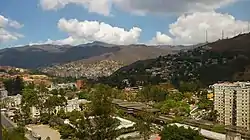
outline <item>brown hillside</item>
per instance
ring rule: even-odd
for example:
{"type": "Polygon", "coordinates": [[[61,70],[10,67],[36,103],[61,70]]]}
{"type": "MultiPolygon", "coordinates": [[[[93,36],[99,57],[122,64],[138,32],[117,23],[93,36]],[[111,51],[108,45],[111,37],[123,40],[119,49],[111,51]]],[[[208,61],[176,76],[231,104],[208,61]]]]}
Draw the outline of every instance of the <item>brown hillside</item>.
{"type": "Polygon", "coordinates": [[[209,44],[210,47],[212,47],[212,50],[222,52],[226,51],[235,52],[241,52],[245,53],[246,52],[250,52],[250,33],[246,33],[248,34],[242,34],[237,36],[233,38],[221,40],[214,42],[209,44]]]}
{"type": "Polygon", "coordinates": [[[155,58],[161,55],[166,55],[173,52],[169,49],[164,49],[148,46],[150,47],[144,46],[118,46],[121,48],[120,50],[116,52],[106,53],[102,55],[98,56],[95,56],[87,59],[79,60],[80,61],[86,63],[94,63],[103,60],[113,60],[125,64],[123,65],[127,65],[130,64],[139,60],[143,60],[148,59],[155,58]]]}

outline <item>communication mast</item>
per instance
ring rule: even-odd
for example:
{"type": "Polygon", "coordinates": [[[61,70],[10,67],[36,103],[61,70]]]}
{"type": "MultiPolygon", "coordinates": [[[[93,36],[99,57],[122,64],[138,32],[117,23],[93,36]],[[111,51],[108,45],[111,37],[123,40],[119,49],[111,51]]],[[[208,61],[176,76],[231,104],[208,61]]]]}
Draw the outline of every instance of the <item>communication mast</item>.
{"type": "Polygon", "coordinates": [[[224,38],[224,30],[222,30],[222,41],[224,38]]]}
{"type": "Polygon", "coordinates": [[[205,34],[206,43],[208,43],[208,33],[206,29],[205,34]]]}
{"type": "Polygon", "coordinates": [[[248,30],[246,31],[250,32],[250,22],[248,22],[248,30]]]}

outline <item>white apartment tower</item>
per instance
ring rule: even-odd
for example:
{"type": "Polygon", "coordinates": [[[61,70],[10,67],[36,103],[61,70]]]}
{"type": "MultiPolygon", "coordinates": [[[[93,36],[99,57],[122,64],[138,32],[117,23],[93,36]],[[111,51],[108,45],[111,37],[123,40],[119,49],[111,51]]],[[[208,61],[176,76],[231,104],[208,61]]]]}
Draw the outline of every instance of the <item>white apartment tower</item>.
{"type": "Polygon", "coordinates": [[[218,111],[219,115],[218,120],[221,124],[235,126],[244,128],[248,130],[250,130],[250,82],[238,82],[230,83],[224,82],[226,83],[217,83],[213,85],[212,85],[214,92],[214,109],[218,111]]]}

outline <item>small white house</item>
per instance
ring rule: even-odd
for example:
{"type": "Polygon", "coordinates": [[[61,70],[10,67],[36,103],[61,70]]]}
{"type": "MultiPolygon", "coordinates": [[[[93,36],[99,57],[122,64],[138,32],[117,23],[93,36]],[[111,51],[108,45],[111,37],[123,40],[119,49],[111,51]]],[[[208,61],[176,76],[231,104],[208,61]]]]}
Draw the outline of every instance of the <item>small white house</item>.
{"type": "Polygon", "coordinates": [[[74,110],[80,111],[81,110],[80,105],[81,104],[85,104],[91,102],[85,99],[81,99],[75,98],[76,99],[68,100],[67,102],[67,106],[65,108],[65,112],[72,112],[74,110]]]}

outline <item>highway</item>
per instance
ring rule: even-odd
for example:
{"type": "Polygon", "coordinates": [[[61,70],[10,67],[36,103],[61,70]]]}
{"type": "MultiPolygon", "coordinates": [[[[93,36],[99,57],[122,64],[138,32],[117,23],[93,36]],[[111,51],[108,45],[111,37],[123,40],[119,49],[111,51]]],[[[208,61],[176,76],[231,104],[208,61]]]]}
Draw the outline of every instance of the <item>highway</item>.
{"type": "Polygon", "coordinates": [[[5,128],[10,129],[16,127],[16,124],[12,122],[12,121],[3,114],[1,112],[1,125],[5,128]]]}

